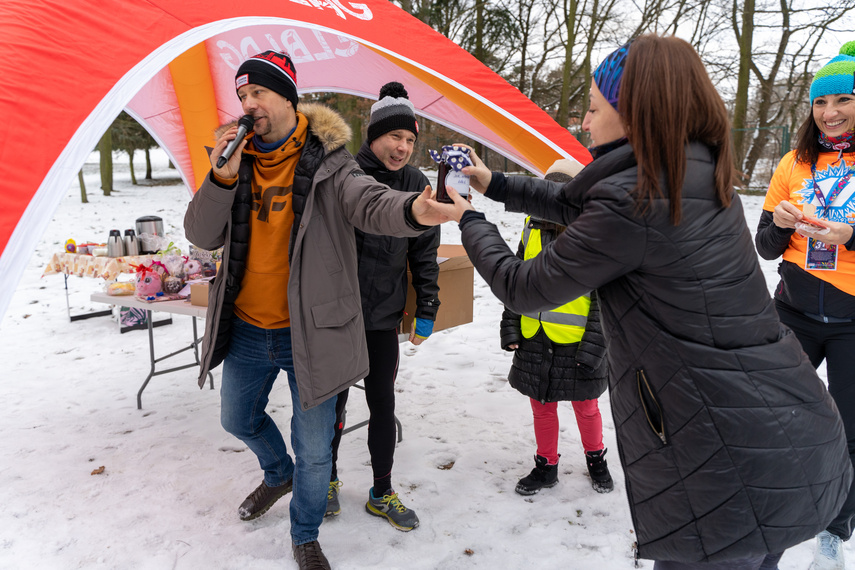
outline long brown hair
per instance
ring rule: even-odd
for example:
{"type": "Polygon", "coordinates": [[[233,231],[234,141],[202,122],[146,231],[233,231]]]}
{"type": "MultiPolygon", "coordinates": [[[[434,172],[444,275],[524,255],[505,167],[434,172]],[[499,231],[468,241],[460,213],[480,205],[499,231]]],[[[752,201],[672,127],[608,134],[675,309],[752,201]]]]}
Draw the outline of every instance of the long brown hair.
{"type": "Polygon", "coordinates": [[[816,163],[819,157],[820,151],[818,140],[821,131],[815,121],[813,115],[813,106],[811,103],[811,107],[807,117],[800,127],[797,133],[796,160],[803,163],[812,164],[816,163]]]}
{"type": "Polygon", "coordinates": [[[686,144],[696,141],[708,145],[716,161],[714,179],[717,197],[725,208],[731,204],[736,175],[730,147],[730,123],[725,106],[708,76],[700,58],[690,44],[676,37],[647,34],[635,39],[630,48],[621,82],[618,108],[639,166],[636,200],[645,211],[655,198],[665,196],[660,184],[660,176],[664,171],[670,205],[670,219],[675,226],[681,221],[681,192],[686,173],[686,144]]]}

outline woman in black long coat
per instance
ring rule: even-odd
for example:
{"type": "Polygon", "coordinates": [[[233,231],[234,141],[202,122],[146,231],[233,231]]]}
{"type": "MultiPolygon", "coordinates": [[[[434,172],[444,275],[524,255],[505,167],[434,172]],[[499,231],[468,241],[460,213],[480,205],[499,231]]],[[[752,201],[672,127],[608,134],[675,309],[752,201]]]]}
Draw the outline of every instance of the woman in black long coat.
{"type": "Polygon", "coordinates": [[[793,333],[780,323],[759,265],[739,198],[733,190],[734,172],[729,144],[730,126],[725,107],[691,46],[679,38],[644,35],[610,55],[593,74],[590,109],[583,126],[593,135],[595,160],[564,187],[544,180],[490,173],[478,158],[468,170],[474,188],[513,210],[563,223],[568,229],[536,258],[525,261],[516,258],[493,225],[457,195],[452,205],[431,204],[460,223],[463,243],[480,274],[502,302],[519,313],[556,307],[594,288],[599,292],[602,323],[609,351],[611,405],[639,557],[657,560],[656,568],[773,568],[783,549],[813,537],[834,518],[846,498],[852,477],[842,422],[835,405],[793,333]]]}

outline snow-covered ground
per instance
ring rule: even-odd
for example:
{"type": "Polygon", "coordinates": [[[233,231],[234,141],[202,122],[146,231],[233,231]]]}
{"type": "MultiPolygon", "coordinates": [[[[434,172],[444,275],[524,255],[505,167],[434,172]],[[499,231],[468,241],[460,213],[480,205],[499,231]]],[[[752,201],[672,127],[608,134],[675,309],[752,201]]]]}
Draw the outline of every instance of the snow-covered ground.
{"type": "MultiPolygon", "coordinates": [[[[236,508],[262,478],[254,455],[219,426],[219,392],[197,388],[194,368],[154,378],[143,395],[143,410],[136,410],[135,395],[150,366],[146,332],[120,334],[117,322],[107,316],[69,323],[62,275],[40,276],[52,253],[61,251],[66,239],[106,241],[109,230],[132,228],[137,217],[154,214],[163,218],[166,230],[187,251],[181,223],[190,196],[161,153],[154,153],[156,185],[131,186],[124,155],[116,161],[116,192],[109,198],[99,192],[97,154],[93,154],[85,169],[90,204],[81,204],[75,180],[33,255],[0,326],[0,407],[0,568],[239,569],[297,568],[291,557],[287,497],[256,522],[240,522],[236,508]]],[[[511,356],[500,349],[497,330],[502,307],[475,273],[474,323],[436,333],[420,347],[402,343],[397,412],[403,424],[403,441],[397,448],[393,482],[406,504],[417,511],[422,526],[407,534],[364,512],[364,503],[372,480],[364,428],[345,436],[341,447],[342,515],[323,522],[319,539],[334,568],[476,569],[633,568],[633,536],[606,393],[601,399],[608,458],[617,487],[611,494],[599,495],[591,489],[570,403],[561,403],[560,485],[527,499],[514,493],[515,482],[532,468],[535,446],[528,400],[506,384],[511,356]]],[[[173,324],[155,329],[156,347],[160,355],[190,342],[191,318],[175,316],[173,324]]],[[[476,195],[474,202],[515,246],[524,217],[505,213],[500,206],[476,195]]],[[[104,309],[87,301],[100,281],[73,277],[68,280],[73,313],[104,309]]],[[[270,410],[287,437],[290,413],[287,384],[280,382],[272,394],[270,410]]],[[[812,556],[812,540],[786,552],[780,569],[807,569],[812,556]]],[[[347,419],[354,424],[368,416],[361,392],[351,394],[347,419]]],[[[750,228],[756,227],[763,197],[743,197],[750,228]]],[[[443,243],[461,243],[456,224],[443,225],[443,243]]],[[[762,263],[770,286],[776,284],[776,263],[762,263]]],[[[847,545],[847,557],[855,558],[855,549],[847,545]]]]}

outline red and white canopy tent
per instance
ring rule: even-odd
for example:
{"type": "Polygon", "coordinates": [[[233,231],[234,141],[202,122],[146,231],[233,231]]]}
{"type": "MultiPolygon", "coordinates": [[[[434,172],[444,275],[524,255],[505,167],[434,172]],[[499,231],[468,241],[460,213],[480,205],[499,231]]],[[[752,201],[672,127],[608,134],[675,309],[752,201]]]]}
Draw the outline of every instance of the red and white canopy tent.
{"type": "Polygon", "coordinates": [[[242,3],[226,0],[102,0],[96,3],[79,0],[4,0],[0,5],[0,74],[6,86],[0,91],[0,119],[9,131],[21,126],[19,136],[5,136],[0,144],[0,180],[4,189],[0,218],[0,321],[33,249],[81,166],[115,117],[124,109],[142,123],[168,153],[191,193],[210,167],[203,146],[212,144],[214,128],[242,114],[233,86],[236,69],[245,58],[267,49],[286,50],[295,61],[300,93],[331,91],[376,98],[381,85],[394,79],[406,85],[417,113],[474,139],[540,175],[556,158],[569,158],[585,164],[592,159],[585,149],[536,105],[460,47],[386,0],[258,0],[242,3]]]}

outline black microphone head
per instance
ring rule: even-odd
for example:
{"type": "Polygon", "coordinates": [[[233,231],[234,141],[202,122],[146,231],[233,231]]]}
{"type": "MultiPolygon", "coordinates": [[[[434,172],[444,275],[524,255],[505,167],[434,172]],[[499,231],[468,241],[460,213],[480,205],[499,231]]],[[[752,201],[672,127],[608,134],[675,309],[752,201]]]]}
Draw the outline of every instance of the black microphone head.
{"type": "Polygon", "coordinates": [[[254,117],[251,115],[245,115],[238,120],[238,127],[243,126],[248,132],[252,130],[254,125],[254,117]]]}

